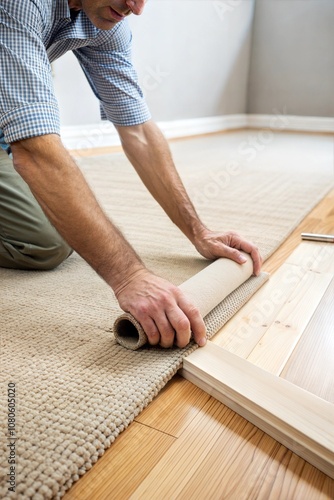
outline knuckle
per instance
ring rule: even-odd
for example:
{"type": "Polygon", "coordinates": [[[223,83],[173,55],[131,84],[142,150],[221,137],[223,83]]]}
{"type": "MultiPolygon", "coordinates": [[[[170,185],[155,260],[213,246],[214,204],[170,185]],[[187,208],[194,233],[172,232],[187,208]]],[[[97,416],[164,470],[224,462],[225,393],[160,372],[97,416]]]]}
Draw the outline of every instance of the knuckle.
{"type": "Polygon", "coordinates": [[[199,311],[195,306],[191,305],[188,310],[189,317],[190,315],[191,317],[196,319],[196,318],[200,317],[200,313],[199,311]]]}
{"type": "Polygon", "coordinates": [[[180,318],[177,320],[175,325],[178,332],[179,331],[185,332],[190,331],[190,324],[189,320],[185,317],[181,318],[180,318]]]}
{"type": "Polygon", "coordinates": [[[144,301],[137,304],[136,307],[137,314],[141,316],[139,317],[145,317],[150,316],[155,313],[155,312],[157,308],[155,303],[152,303],[144,301]]]}
{"type": "Polygon", "coordinates": [[[184,298],[184,295],[181,289],[176,287],[175,290],[174,294],[176,299],[178,302],[184,298]]]}
{"type": "Polygon", "coordinates": [[[163,332],[160,332],[162,338],[167,341],[173,341],[175,334],[174,330],[166,328],[163,332]]]}
{"type": "Polygon", "coordinates": [[[152,327],[149,327],[148,329],[147,327],[145,332],[148,338],[151,339],[156,339],[154,338],[159,337],[159,334],[156,328],[152,327]]]}
{"type": "Polygon", "coordinates": [[[163,346],[169,347],[173,345],[174,343],[174,334],[170,335],[171,334],[166,334],[164,333],[160,338],[160,344],[163,346]]]}
{"type": "Polygon", "coordinates": [[[174,342],[174,334],[170,336],[163,334],[165,335],[161,335],[160,341],[160,345],[165,348],[169,348],[173,346],[174,342]]]}
{"type": "Polygon", "coordinates": [[[169,290],[168,293],[165,294],[165,300],[168,305],[173,305],[175,302],[175,298],[176,298],[181,294],[182,294],[181,290],[177,287],[173,285],[172,286],[169,290]]]}
{"type": "Polygon", "coordinates": [[[159,344],[160,338],[159,334],[156,332],[146,332],[149,344],[151,345],[155,345],[159,344]]]}

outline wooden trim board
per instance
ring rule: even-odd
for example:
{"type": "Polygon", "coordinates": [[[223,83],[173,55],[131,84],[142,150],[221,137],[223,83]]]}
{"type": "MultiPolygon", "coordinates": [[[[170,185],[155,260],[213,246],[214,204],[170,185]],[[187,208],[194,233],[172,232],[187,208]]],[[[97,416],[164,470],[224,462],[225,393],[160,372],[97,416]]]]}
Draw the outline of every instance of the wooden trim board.
{"type": "MultiPolygon", "coordinates": [[[[196,351],[184,360],[182,374],[187,379],[225,404],[281,443],[329,476],[334,479],[334,404],[319,397],[279,376],[286,365],[328,290],[334,285],[334,245],[307,242],[303,242],[294,251],[272,277],[240,310],[222,329],[206,347],[196,351]],[[258,311],[262,312],[259,321],[252,321],[252,317],[258,311]],[[241,333],[247,331],[247,336],[241,333]]],[[[323,339],[316,323],[316,332],[319,342],[323,339]]]]}
{"type": "Polygon", "coordinates": [[[182,376],[223,403],[326,474],[334,479],[334,405],[302,389],[295,385],[264,370],[216,345],[209,341],[205,347],[194,352],[183,360],[182,376]]]}

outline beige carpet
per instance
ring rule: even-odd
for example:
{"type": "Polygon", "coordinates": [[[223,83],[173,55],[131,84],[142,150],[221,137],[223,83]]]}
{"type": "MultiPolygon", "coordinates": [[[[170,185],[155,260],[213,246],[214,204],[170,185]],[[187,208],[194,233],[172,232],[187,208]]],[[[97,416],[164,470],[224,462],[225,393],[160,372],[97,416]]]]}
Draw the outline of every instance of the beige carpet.
{"type": "MultiPolygon", "coordinates": [[[[147,348],[134,352],[126,350],[114,343],[111,326],[120,311],[111,292],[105,283],[75,254],[64,265],[52,272],[27,272],[0,270],[1,338],[1,396],[0,400],[1,440],[0,498],[58,499],[96,460],[177,371],[183,356],[195,348],[167,350],[147,348]],[[16,494],[9,494],[7,481],[9,452],[7,430],[7,383],[16,383],[16,494]]],[[[266,257],[270,254],[331,187],[332,175],[324,168],[307,168],[301,176],[300,165],[286,167],[274,157],[265,162],[249,162],[244,158],[237,158],[235,167],[227,166],[225,138],[204,138],[175,144],[173,148],[181,174],[205,222],[215,229],[236,229],[257,243],[266,257]]],[[[80,159],[82,168],[104,206],[125,233],[150,268],[178,285],[207,265],[166,217],[142,186],[122,154],[80,159]]],[[[265,277],[249,280],[205,318],[209,336],[213,335],[254,292],[265,277]]]]}

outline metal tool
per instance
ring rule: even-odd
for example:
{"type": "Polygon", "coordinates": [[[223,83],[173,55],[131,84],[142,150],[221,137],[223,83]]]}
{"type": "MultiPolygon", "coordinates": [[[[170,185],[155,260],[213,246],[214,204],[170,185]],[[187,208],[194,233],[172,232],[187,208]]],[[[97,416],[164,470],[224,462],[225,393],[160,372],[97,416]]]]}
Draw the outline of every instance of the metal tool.
{"type": "Polygon", "coordinates": [[[302,233],[301,236],[303,240],[315,241],[324,242],[329,242],[334,243],[334,235],[313,234],[311,233],[302,233]]]}

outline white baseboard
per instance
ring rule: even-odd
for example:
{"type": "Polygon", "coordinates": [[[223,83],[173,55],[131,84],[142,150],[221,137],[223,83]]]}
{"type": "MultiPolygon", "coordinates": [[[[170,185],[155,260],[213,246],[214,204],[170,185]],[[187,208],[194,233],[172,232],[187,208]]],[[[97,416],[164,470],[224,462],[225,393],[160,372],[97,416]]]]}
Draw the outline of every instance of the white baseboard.
{"type": "Polygon", "coordinates": [[[184,137],[203,134],[235,129],[243,128],[247,127],[247,115],[243,114],[233,114],[233,115],[199,118],[193,119],[179,120],[167,122],[159,122],[157,123],[167,139],[173,138],[184,137]]]}
{"type": "MultiPolygon", "coordinates": [[[[186,137],[242,128],[269,128],[273,130],[288,130],[301,131],[324,132],[334,133],[334,118],[320,117],[308,117],[287,115],[282,111],[278,111],[271,115],[238,114],[191,119],[179,120],[157,123],[167,139],[186,137]]],[[[110,122],[104,121],[94,124],[88,124],[84,126],[64,126],[61,130],[62,141],[67,149],[87,149],[120,145],[119,137],[115,128],[110,122]]]]}
{"type": "Polygon", "coordinates": [[[252,114],[246,115],[247,119],[247,128],[268,128],[275,130],[297,131],[334,133],[334,118],[328,117],[297,116],[285,114],[284,111],[275,110],[274,114],[270,115],[252,114]]]}
{"type": "MultiPolygon", "coordinates": [[[[241,128],[245,128],[247,125],[246,114],[236,114],[230,115],[200,118],[192,119],[178,120],[166,122],[156,122],[167,139],[178,138],[241,128]]],[[[119,136],[114,126],[110,122],[102,121],[98,123],[82,126],[66,126],[62,127],[61,132],[62,141],[67,149],[86,149],[120,145],[119,136]]]]}

